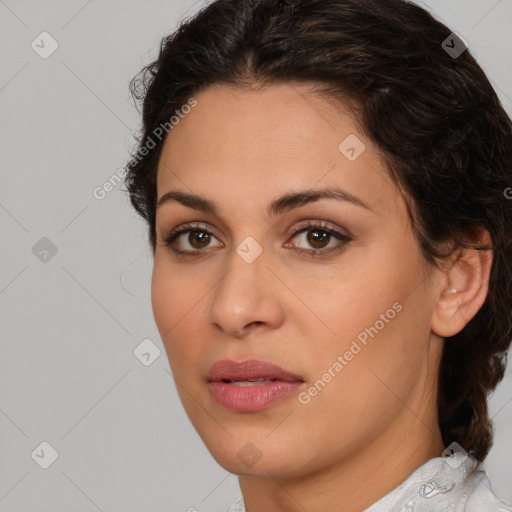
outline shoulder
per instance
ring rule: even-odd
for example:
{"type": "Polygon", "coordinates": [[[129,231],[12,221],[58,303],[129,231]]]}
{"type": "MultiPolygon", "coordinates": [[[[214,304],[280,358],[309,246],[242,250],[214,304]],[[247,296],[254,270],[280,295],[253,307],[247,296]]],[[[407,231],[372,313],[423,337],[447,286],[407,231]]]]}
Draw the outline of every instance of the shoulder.
{"type": "Polygon", "coordinates": [[[489,479],[484,471],[474,471],[467,476],[462,492],[464,507],[459,510],[466,512],[512,512],[512,505],[506,503],[499,498],[493,491],[489,479]]]}

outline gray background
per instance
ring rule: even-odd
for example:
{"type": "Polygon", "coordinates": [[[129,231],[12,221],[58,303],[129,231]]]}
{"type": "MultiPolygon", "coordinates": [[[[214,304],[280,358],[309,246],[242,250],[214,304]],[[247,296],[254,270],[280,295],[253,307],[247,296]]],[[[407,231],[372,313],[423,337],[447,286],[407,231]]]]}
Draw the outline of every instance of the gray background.
{"type": "MultiPolygon", "coordinates": [[[[150,299],[151,257],[144,224],[132,211],[124,191],[117,189],[98,201],[92,193],[126,163],[140,117],[129,99],[128,82],[135,73],[156,56],[161,38],[175,28],[178,20],[195,12],[203,2],[172,0],[119,1],[79,0],[54,1],[0,0],[0,153],[1,157],[0,224],[2,236],[0,259],[1,356],[0,363],[0,511],[187,511],[193,506],[200,512],[224,510],[238,493],[237,479],[214,462],[183,412],[152,315],[150,299]],[[50,33],[60,46],[45,60],[30,45],[44,30],[50,33]],[[148,337],[162,353],[147,367],[133,354],[134,349],[148,337]],[[39,465],[50,452],[40,450],[44,440],[58,452],[58,459],[45,470],[39,465]]],[[[512,0],[430,0],[425,3],[454,30],[462,34],[491,79],[507,111],[512,113],[512,0]]],[[[506,378],[489,402],[496,424],[495,443],[485,466],[497,494],[512,502],[510,478],[512,471],[512,372],[509,367],[506,378]]]]}

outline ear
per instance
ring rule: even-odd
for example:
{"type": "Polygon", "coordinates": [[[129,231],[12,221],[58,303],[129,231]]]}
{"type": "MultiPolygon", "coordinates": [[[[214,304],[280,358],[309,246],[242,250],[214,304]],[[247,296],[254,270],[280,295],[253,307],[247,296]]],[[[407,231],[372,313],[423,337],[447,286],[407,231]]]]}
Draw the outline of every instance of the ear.
{"type": "Polygon", "coordinates": [[[437,300],[434,304],[431,328],[434,333],[443,338],[455,335],[463,329],[476,314],[484,303],[487,295],[491,268],[493,258],[491,238],[489,232],[483,229],[479,229],[467,234],[466,240],[475,246],[490,248],[487,250],[458,247],[447,261],[445,269],[440,278],[440,284],[437,294],[437,300]]]}

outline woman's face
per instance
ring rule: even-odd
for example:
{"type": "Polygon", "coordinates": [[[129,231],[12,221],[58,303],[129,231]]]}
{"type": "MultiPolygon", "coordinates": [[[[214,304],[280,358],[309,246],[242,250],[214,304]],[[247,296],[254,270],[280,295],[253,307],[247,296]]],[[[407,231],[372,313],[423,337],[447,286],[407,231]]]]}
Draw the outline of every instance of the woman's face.
{"type": "Polygon", "coordinates": [[[241,475],[299,476],[359,456],[372,465],[396,455],[397,450],[427,450],[433,446],[437,425],[435,401],[437,365],[441,352],[441,339],[430,331],[436,281],[421,257],[401,194],[393,185],[374,145],[363,135],[349,114],[311,93],[308,86],[277,85],[258,92],[213,85],[196,96],[197,106],[168,133],[158,167],[158,201],[169,192],[182,193],[161,203],[156,214],[157,243],[152,284],[152,308],[185,411],[214,458],[228,471],[241,475]],[[258,359],[284,369],[285,376],[258,364],[225,368],[225,373],[211,372],[212,364],[227,360],[236,364],[258,359]],[[257,383],[225,382],[259,377],[278,380],[257,383]],[[187,230],[167,245],[162,241],[174,231],[187,230]]]}

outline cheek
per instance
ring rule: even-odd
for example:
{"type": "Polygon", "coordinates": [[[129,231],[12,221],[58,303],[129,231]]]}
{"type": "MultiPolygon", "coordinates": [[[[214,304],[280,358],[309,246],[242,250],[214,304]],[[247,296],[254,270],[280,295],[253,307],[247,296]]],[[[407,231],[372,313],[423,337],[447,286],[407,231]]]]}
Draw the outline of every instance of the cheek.
{"type": "Polygon", "coordinates": [[[193,365],[194,357],[194,349],[198,349],[201,331],[198,316],[202,311],[200,299],[204,294],[198,288],[199,284],[192,282],[183,283],[183,277],[169,267],[161,264],[155,258],[151,287],[151,299],[154,318],[172,368],[176,360],[180,359],[180,365],[185,363],[188,358],[193,365]]]}
{"type": "Polygon", "coordinates": [[[176,293],[179,287],[172,284],[172,273],[165,271],[164,266],[155,259],[153,270],[151,286],[151,299],[153,314],[162,339],[165,342],[166,335],[172,328],[180,314],[179,308],[181,304],[177,296],[183,292],[176,293]]]}
{"type": "Polygon", "coordinates": [[[156,255],[154,264],[151,285],[151,301],[155,320],[162,334],[166,333],[175,326],[179,326],[187,315],[197,314],[197,308],[201,306],[199,302],[204,293],[204,284],[196,277],[186,275],[178,266],[168,262],[165,255],[156,255]]]}
{"type": "Polygon", "coordinates": [[[350,341],[378,322],[377,326],[381,331],[384,321],[387,330],[389,323],[395,323],[396,311],[405,299],[417,275],[417,269],[412,266],[408,268],[406,263],[398,268],[396,264],[386,263],[386,259],[373,257],[366,260],[363,255],[353,265],[347,259],[339,272],[321,276],[317,275],[315,279],[306,280],[303,273],[294,285],[294,289],[301,290],[300,295],[305,298],[304,303],[308,310],[301,306],[298,310],[300,314],[297,320],[308,330],[319,329],[319,338],[326,346],[339,344],[341,349],[344,343],[350,341]],[[384,320],[380,318],[384,314],[384,320]]]}
{"type": "Polygon", "coordinates": [[[323,306],[324,320],[332,332],[319,338],[314,347],[305,346],[310,369],[308,383],[320,391],[311,390],[315,396],[313,408],[320,415],[322,410],[328,410],[352,425],[352,420],[343,416],[348,411],[352,411],[354,428],[361,424],[361,419],[369,415],[375,424],[400,409],[401,403],[394,394],[405,399],[414,387],[417,379],[423,374],[425,362],[428,357],[429,321],[420,287],[412,293],[410,285],[418,275],[414,272],[397,274],[396,270],[387,280],[360,280],[365,286],[356,286],[356,275],[354,281],[346,282],[343,290],[338,293],[330,293],[323,306]]]}
{"type": "MultiPolygon", "coordinates": [[[[372,304],[368,311],[346,310],[337,319],[336,335],[324,337],[325,343],[320,351],[317,345],[309,354],[308,389],[300,398],[310,431],[325,432],[325,443],[332,441],[332,425],[338,425],[346,439],[360,440],[371,439],[400,413],[404,403],[410,403],[412,394],[423,372],[426,356],[424,340],[415,338],[414,324],[415,310],[407,304],[398,307],[386,316],[388,324],[374,313],[386,313],[387,309],[372,304]]],[[[387,307],[387,299],[382,302],[387,307]]]]}
{"type": "Polygon", "coordinates": [[[307,362],[309,380],[315,381],[336,364],[338,356],[344,356],[343,370],[337,370],[336,375],[344,374],[344,378],[332,379],[338,382],[329,387],[333,389],[340,385],[339,392],[343,393],[343,388],[350,389],[358,395],[364,395],[377,379],[369,370],[383,371],[383,378],[395,380],[400,388],[404,384],[398,374],[406,366],[413,371],[419,367],[426,352],[430,323],[421,284],[424,269],[412,245],[407,251],[403,246],[389,244],[366,251],[358,251],[357,261],[347,258],[342,269],[328,280],[322,278],[302,284],[303,296],[307,298],[308,311],[301,308],[296,320],[300,325],[300,332],[307,333],[302,346],[305,353],[303,360],[307,362]]]}

